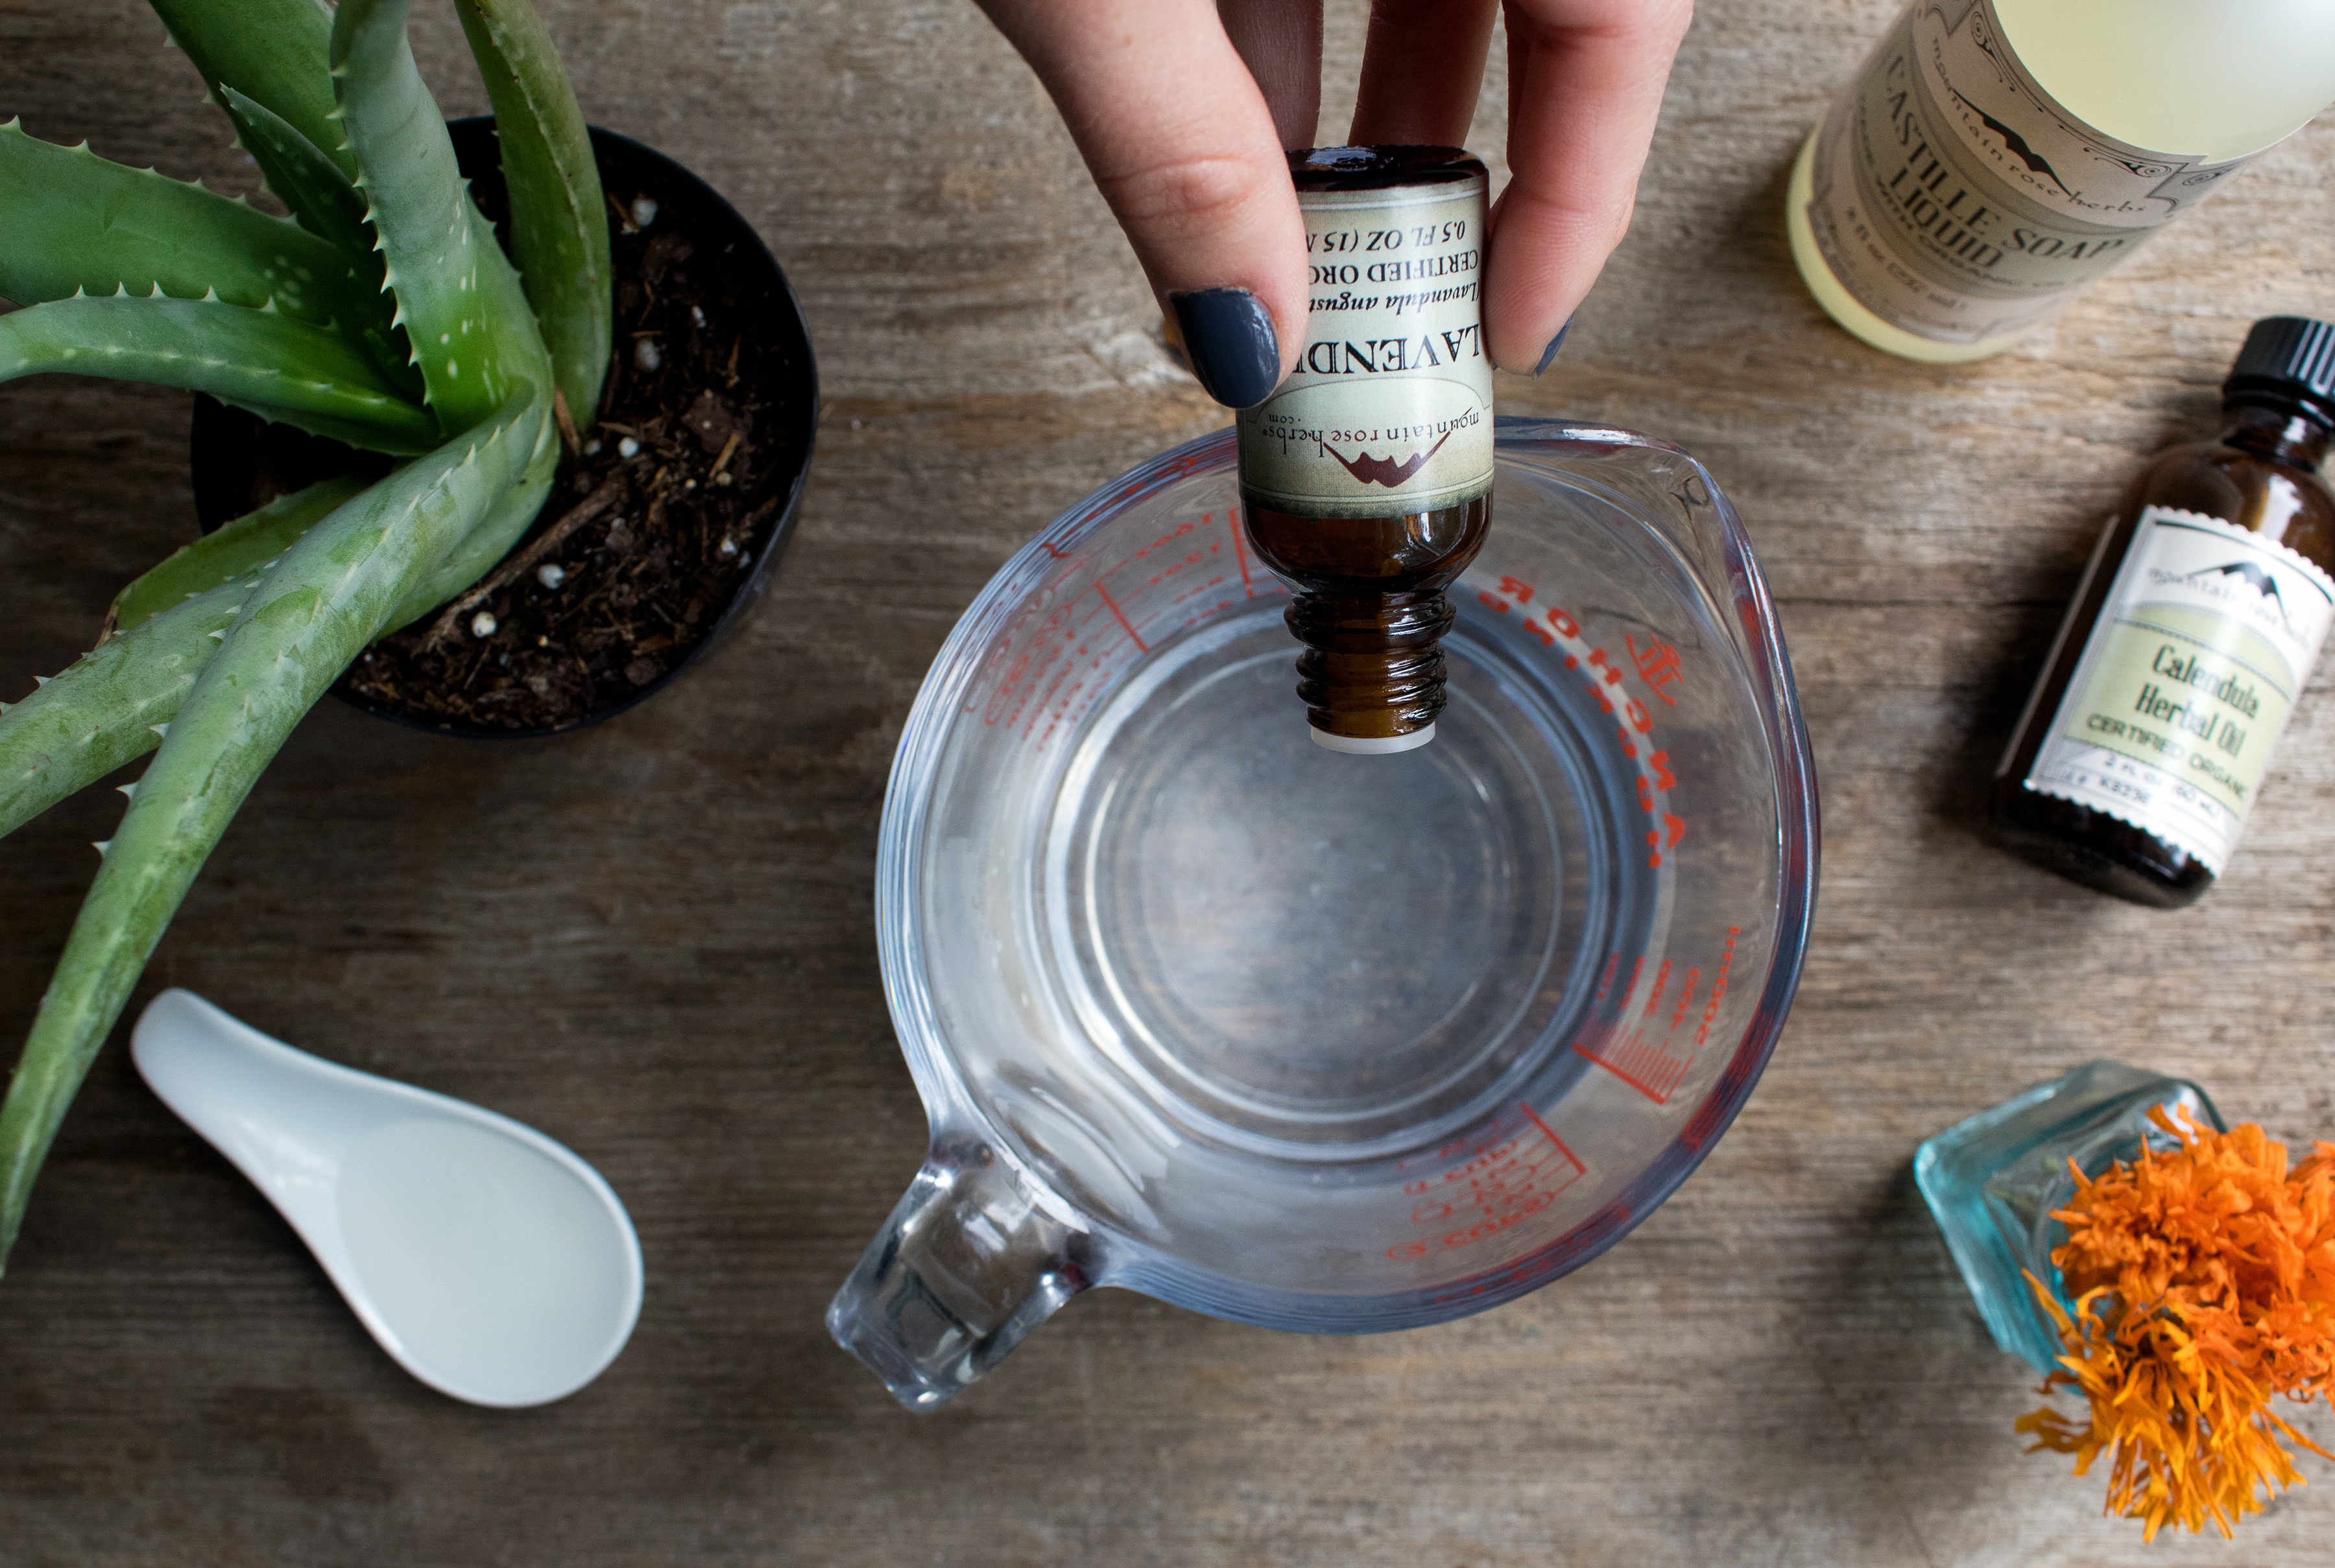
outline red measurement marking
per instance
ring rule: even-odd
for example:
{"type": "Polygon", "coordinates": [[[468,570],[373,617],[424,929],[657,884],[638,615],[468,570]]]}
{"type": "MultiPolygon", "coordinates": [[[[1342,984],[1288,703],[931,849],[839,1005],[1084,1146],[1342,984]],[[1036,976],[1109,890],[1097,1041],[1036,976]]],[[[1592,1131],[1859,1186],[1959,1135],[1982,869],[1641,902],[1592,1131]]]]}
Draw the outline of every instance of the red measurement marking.
{"type": "Polygon", "coordinates": [[[1610,955],[1603,974],[1595,1000],[1601,1003],[1605,1001],[1618,968],[1619,953],[1615,952],[1610,955]]]}
{"type": "Polygon", "coordinates": [[[1416,1200],[1410,1218],[1415,1224],[1442,1227],[1430,1236],[1396,1243],[1386,1253],[1394,1261],[1414,1261],[1438,1252],[1463,1248],[1503,1233],[1546,1209],[1560,1194],[1587,1173],[1585,1166],[1527,1104],[1516,1107],[1545,1142],[1544,1147],[1524,1128],[1486,1144],[1448,1144],[1439,1155],[1466,1154],[1472,1157],[1434,1176],[1407,1183],[1403,1191],[1416,1200]]]}
{"type": "Polygon", "coordinates": [[[1680,653],[1675,647],[1650,635],[1648,646],[1642,650],[1635,645],[1633,634],[1625,634],[1625,643],[1641,674],[1655,695],[1667,705],[1675,706],[1675,701],[1662,689],[1679,680],[1682,673],[1680,653]]]}
{"type": "Polygon", "coordinates": [[[1193,586],[1183,588],[1170,602],[1171,606],[1181,606],[1195,597],[1225,586],[1228,578],[1220,573],[1193,586]]]}
{"type": "Polygon", "coordinates": [[[1729,926],[1718,964],[1710,998],[1703,1011],[1700,1021],[1692,1038],[1692,1043],[1698,1047],[1707,1042],[1710,1029],[1718,1017],[1721,1003],[1728,990],[1733,953],[1740,933],[1740,927],[1729,926]]]}
{"type": "Polygon", "coordinates": [[[1691,1066],[1691,1059],[1672,1058],[1659,1042],[1635,1029],[1623,1032],[1618,1040],[1610,1038],[1592,1043],[1585,1035],[1574,1042],[1573,1050],[1585,1059],[1608,1070],[1657,1104],[1666,1104],[1691,1066]]]}
{"type": "Polygon", "coordinates": [[[1686,974],[1677,1007],[1668,1028],[1672,1033],[1682,1024],[1692,1002],[1700,979],[1700,968],[1690,968],[1686,974]]]}
{"type": "Polygon", "coordinates": [[[1098,582],[1095,586],[1095,590],[1110,611],[1129,637],[1139,651],[1148,653],[1148,646],[1106,589],[1098,582]]]}
{"type": "Polygon", "coordinates": [[[1659,1010],[1672,968],[1672,961],[1666,959],[1660,963],[1651,995],[1643,1011],[1643,1016],[1651,1017],[1659,1010]]]}
{"type": "Polygon", "coordinates": [[[1205,624],[1249,599],[1286,592],[1276,578],[1250,569],[1239,513],[1235,508],[1225,518],[1243,592],[1232,593],[1234,574],[1222,569],[1226,543],[1214,537],[1215,510],[1177,521],[1147,544],[1090,576],[1080,567],[1089,557],[1050,540],[1037,541],[1047,556],[1074,566],[1015,616],[984,656],[982,675],[967,696],[964,710],[1041,749],[1076,728],[1129,663],[1151,653],[1153,638],[1164,642],[1205,624]]]}
{"type": "Polygon", "coordinates": [[[1576,1176],[1585,1173],[1585,1166],[1563,1141],[1529,1105],[1520,1101],[1517,1108],[1563,1156],[1575,1167],[1576,1176]]]}
{"type": "Polygon", "coordinates": [[[1552,1265],[1550,1253],[1574,1258],[1594,1253],[1628,1227],[1633,1218],[1629,1205],[1614,1201],[1565,1234],[1552,1249],[1526,1257],[1496,1272],[1482,1275],[1432,1298],[1433,1305],[1449,1304],[1505,1292],[1520,1283],[1545,1280],[1566,1265],[1552,1265]]]}
{"type": "Polygon", "coordinates": [[[1649,830],[1645,837],[1650,848],[1649,866],[1659,867],[1662,863],[1662,850],[1666,847],[1674,847],[1683,834],[1685,825],[1681,818],[1668,812],[1662,812],[1661,816],[1664,829],[1668,834],[1667,843],[1660,832],[1649,830]]]}
{"type": "MultiPolygon", "coordinates": [[[[1578,647],[1563,651],[1563,665],[1581,676],[1586,692],[1606,714],[1619,713],[1623,721],[1615,727],[1616,743],[1623,758],[1641,765],[1637,783],[1641,807],[1660,822],[1648,836],[1648,866],[1662,868],[1665,851],[1675,847],[1685,832],[1685,821],[1658,806],[1653,791],[1675,789],[1666,750],[1642,756],[1642,743],[1653,734],[1652,714],[1642,702],[1618,692],[1626,664],[1600,646],[1586,650],[1586,668],[1578,647]]],[[[1676,704],[1661,688],[1678,680],[1682,670],[1676,648],[1654,640],[1642,651],[1625,634],[1631,664],[1665,704],[1676,704]]],[[[1528,611],[1521,621],[1526,630],[1545,646],[1555,648],[1557,638],[1577,644],[1584,641],[1582,625],[1560,606],[1544,604],[1537,621],[1528,611]]],[[[1502,576],[1497,591],[1478,591],[1478,602],[1502,615],[1530,603],[1536,594],[1533,586],[1516,577],[1502,576]]]]}

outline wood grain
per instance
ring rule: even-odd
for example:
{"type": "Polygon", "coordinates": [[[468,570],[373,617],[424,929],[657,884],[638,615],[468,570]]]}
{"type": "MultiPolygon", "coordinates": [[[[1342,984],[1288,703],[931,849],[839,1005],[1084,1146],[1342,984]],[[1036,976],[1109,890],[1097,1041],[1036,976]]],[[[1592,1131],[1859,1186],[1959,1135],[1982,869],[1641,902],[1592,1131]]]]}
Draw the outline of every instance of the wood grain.
{"type": "MultiPolygon", "coordinates": [[[[660,701],[573,739],[505,747],[417,738],[327,702],[305,723],[215,856],[150,971],[329,1056],[496,1106],[566,1140],[606,1172],[640,1224],[652,1281],[638,1336],[600,1382],[551,1409],[497,1415],[439,1399],[379,1354],[266,1203],[142,1089],[118,1045],[102,1060],[59,1141],[0,1300],[0,1562],[15,1565],[665,1563],[1255,1565],[2335,1563],[2335,1475],[2278,1503],[2235,1546],[2140,1540],[2010,1431],[2030,1377],[1989,1346],[1906,1175],[1916,1141],[2014,1089],[2102,1054],[2187,1074],[2290,1140],[2335,1132],[2335,708],[2318,682],[2224,886],[2171,916],[2103,901],[2000,855],[1978,837],[1981,789],[2106,506],[2145,453],[2204,425],[2243,324],[2274,310],[2335,313],[2335,123],[2307,130],[2013,354],[1970,368],[1922,368],[1869,352],[1826,324],[1791,273],[1779,205],[1796,141],[1894,9],[1880,0],[1712,0],[1681,53],[1632,233],[1545,378],[1502,383],[1504,404],[1660,431],[1709,462],[1750,520],[1795,654],[1825,789],[1826,868],[1816,944],[1783,1045],[1743,1118],[1681,1195],[1595,1266],[1482,1318],[1390,1338],[1315,1340],[1236,1327],[1113,1292],[1078,1301],[980,1389],[935,1417],[909,1418],[826,1340],[820,1312],[918,1161],[924,1120],[891,1038],[872,943],[870,873],[889,750],[927,661],[985,577],[1030,531],[1109,475],[1224,420],[1161,353],[1149,298],[1039,88],[973,8],[958,0],[566,0],[547,6],[591,119],[661,144],[722,188],[768,237],[809,308],[828,401],[802,528],[770,598],[729,647],[660,701]]],[[[54,378],[0,390],[0,697],[71,658],[121,583],[189,534],[181,396],[54,378]]],[[[150,15],[126,0],[0,3],[0,106],[40,135],[244,191],[256,183],[150,15]]],[[[119,806],[94,789],[0,844],[0,1034],[21,1036],[119,806]]],[[[418,48],[450,113],[484,107],[450,12],[424,7],[418,48]]],[[[1364,7],[1334,0],[1324,129],[1349,111],[1364,7]]],[[[1506,76],[1496,57],[1474,141],[1496,150],[1506,76]]]]}

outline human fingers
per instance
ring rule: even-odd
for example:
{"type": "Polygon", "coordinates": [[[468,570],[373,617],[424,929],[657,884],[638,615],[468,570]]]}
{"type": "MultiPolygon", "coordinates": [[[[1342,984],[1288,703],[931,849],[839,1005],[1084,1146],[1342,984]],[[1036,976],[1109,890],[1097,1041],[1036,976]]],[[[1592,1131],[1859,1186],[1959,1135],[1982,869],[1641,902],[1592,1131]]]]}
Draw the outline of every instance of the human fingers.
{"type": "Polygon", "coordinates": [[[1691,16],[1691,0],[1503,0],[1509,46],[1510,113],[1507,150],[1511,179],[1493,211],[1485,288],[1486,334],[1497,364],[1534,373],[1545,367],[1574,313],[1626,230],[1672,58],[1691,16]]]}
{"type": "Polygon", "coordinates": [[[1348,140],[1356,144],[1463,146],[1476,110],[1496,0],[1373,0],[1355,112],[1348,140]]]}
{"type": "Polygon", "coordinates": [[[1286,161],[1264,96],[1226,35],[1210,0],[978,0],[993,21],[1031,63],[1055,102],[1104,198],[1126,233],[1155,291],[1172,315],[1195,372],[1208,394],[1232,408],[1262,402],[1287,372],[1304,340],[1308,302],[1303,230],[1286,161]]]}
{"type": "Polygon", "coordinates": [[[1322,0],[1216,0],[1216,9],[1228,38],[1260,89],[1274,122],[1276,140],[1284,150],[1313,146],[1319,117],[1323,29],[1322,0]]]}

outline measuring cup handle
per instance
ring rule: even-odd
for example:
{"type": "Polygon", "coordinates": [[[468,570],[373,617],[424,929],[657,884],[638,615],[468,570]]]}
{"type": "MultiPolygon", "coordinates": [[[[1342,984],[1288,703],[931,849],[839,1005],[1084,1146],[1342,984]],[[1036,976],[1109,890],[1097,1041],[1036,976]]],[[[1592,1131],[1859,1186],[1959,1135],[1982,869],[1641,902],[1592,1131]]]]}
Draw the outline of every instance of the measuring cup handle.
{"type": "Polygon", "coordinates": [[[827,1324],[836,1341],[877,1374],[899,1401],[913,1410],[935,1408],[983,1375],[1043,1321],[1090,1283],[1090,1238],[1037,1207],[1016,1173],[994,1149],[975,1137],[937,1140],[924,1166],[828,1308],[827,1324]]]}

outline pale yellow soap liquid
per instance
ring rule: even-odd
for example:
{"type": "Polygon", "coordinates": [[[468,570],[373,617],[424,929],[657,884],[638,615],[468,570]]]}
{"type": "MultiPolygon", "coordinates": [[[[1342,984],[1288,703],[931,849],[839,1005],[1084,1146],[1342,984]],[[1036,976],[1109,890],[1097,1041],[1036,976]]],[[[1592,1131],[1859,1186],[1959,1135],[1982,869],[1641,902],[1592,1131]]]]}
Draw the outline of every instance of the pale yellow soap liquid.
{"type": "MultiPolygon", "coordinates": [[[[1999,28],[2037,84],[2066,111],[2109,139],[2180,157],[2220,162],[2261,151],[2301,128],[2335,99],[2335,0],[1993,0],[1999,28]]],[[[1939,342],[1894,326],[1859,304],[1831,274],[1817,246],[1807,215],[1817,131],[1812,131],[1799,152],[1788,195],[1788,224],[1794,259],[1815,297],[1843,327],[1876,347],[1913,359],[1939,363],[1969,361],[1998,353],[2024,336],[2024,330],[1973,343],[1939,342]]]]}

